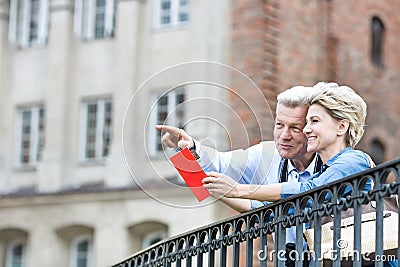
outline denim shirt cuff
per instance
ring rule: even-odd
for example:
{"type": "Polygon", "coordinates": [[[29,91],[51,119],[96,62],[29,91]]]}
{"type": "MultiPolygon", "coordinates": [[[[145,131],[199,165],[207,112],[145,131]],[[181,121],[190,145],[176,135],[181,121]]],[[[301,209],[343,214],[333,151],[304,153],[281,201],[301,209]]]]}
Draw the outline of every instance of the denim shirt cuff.
{"type": "Polygon", "coordinates": [[[274,202],[264,201],[263,202],[256,200],[251,200],[251,210],[264,206],[268,205],[269,204],[273,203],[274,202]]]}
{"type": "Polygon", "coordinates": [[[257,200],[251,200],[251,210],[258,208],[263,206],[263,203],[257,200]]]}
{"type": "Polygon", "coordinates": [[[285,182],[283,183],[282,184],[282,188],[281,197],[282,199],[292,195],[300,193],[301,183],[299,182],[285,182]]]}

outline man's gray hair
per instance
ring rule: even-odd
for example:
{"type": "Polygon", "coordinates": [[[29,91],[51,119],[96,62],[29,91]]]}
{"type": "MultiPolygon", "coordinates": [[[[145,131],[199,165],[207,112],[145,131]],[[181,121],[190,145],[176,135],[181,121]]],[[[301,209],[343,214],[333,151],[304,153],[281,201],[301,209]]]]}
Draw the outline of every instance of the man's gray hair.
{"type": "Polygon", "coordinates": [[[295,108],[303,106],[308,106],[309,104],[309,95],[312,89],[312,87],[300,86],[295,86],[282,92],[277,96],[277,106],[282,105],[289,108],[295,108]]]}

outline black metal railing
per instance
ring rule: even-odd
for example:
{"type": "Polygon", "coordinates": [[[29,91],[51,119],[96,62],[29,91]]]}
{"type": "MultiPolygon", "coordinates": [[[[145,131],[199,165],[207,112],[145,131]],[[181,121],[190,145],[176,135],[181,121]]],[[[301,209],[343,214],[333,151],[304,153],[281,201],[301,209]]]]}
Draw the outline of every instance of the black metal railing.
{"type": "MultiPolygon", "coordinates": [[[[362,207],[369,205],[374,201],[375,215],[374,222],[376,227],[374,254],[369,254],[369,263],[378,266],[383,266],[383,260],[391,260],[400,256],[399,243],[399,219],[389,228],[393,235],[397,237],[397,246],[391,255],[385,255],[383,232],[384,208],[383,199],[392,196],[398,196],[400,191],[400,158],[365,171],[303,193],[245,213],[226,219],[162,241],[142,251],[115,265],[114,267],[159,266],[190,266],[195,263],[195,266],[267,266],[268,261],[273,260],[273,266],[285,266],[284,255],[286,244],[286,229],[292,226],[296,226],[296,256],[307,254],[303,249],[304,231],[302,226],[312,224],[314,229],[314,250],[310,252],[315,266],[321,266],[325,251],[321,251],[321,228],[324,218],[333,217],[333,231],[332,250],[334,255],[339,255],[344,245],[337,242],[341,240],[341,215],[343,211],[353,208],[354,248],[352,257],[357,260],[350,261],[351,266],[366,266],[363,262],[356,257],[362,250],[363,241],[361,237],[362,207]],[[267,246],[267,236],[273,234],[275,242],[272,248],[267,246]],[[369,181],[373,181],[373,188],[367,191],[363,188],[369,181]]],[[[341,266],[343,258],[333,256],[332,266],[341,266]]],[[[296,260],[296,266],[303,266],[302,260],[296,260]]],[[[398,204],[396,208],[398,214],[398,204]]]]}

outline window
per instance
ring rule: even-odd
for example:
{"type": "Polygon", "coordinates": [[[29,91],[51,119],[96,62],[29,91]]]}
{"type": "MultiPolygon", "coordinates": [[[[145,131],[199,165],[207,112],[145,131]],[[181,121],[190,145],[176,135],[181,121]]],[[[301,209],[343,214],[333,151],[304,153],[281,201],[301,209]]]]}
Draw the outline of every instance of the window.
{"type": "Polygon", "coordinates": [[[158,95],[154,97],[154,108],[151,113],[152,122],[150,125],[152,126],[150,130],[150,151],[155,157],[159,152],[163,150],[161,139],[160,132],[154,129],[154,125],[159,124],[166,124],[175,126],[183,129],[184,117],[184,109],[182,104],[185,100],[184,90],[175,90],[163,95],[158,95]]]}
{"type": "Polygon", "coordinates": [[[25,244],[21,241],[13,241],[15,242],[11,242],[7,249],[6,262],[6,267],[24,267],[25,265],[25,244]]]}
{"type": "Polygon", "coordinates": [[[83,104],[83,112],[82,116],[83,118],[81,127],[82,131],[82,145],[80,146],[81,150],[81,160],[85,161],[92,160],[100,160],[108,156],[111,142],[112,132],[112,103],[110,99],[102,99],[98,100],[86,101],[83,104]]]}
{"type": "Polygon", "coordinates": [[[71,254],[71,267],[90,267],[91,265],[91,240],[89,236],[81,236],[76,238],[72,241],[71,254]]]}
{"type": "Polygon", "coordinates": [[[156,21],[155,23],[156,27],[165,27],[184,24],[188,22],[189,18],[189,0],[156,0],[156,11],[155,15],[156,21]]]}
{"type": "Polygon", "coordinates": [[[148,248],[150,246],[168,237],[168,225],[164,223],[157,221],[143,221],[143,222],[127,227],[130,234],[132,247],[132,251],[137,251],[148,248]]]}
{"type": "Polygon", "coordinates": [[[20,167],[31,166],[35,166],[41,159],[44,143],[44,108],[41,106],[34,107],[30,107],[20,108],[18,111],[18,119],[17,136],[18,140],[17,145],[17,156],[18,154],[17,165],[20,167]]]}
{"type": "Polygon", "coordinates": [[[68,267],[89,267],[93,266],[93,253],[92,255],[93,248],[94,230],[92,227],[83,225],[76,224],[72,224],[56,229],[57,236],[61,238],[62,242],[66,244],[69,244],[68,249],[64,249],[60,251],[58,257],[61,259],[69,259],[68,267]]]}
{"type": "Polygon", "coordinates": [[[47,42],[48,28],[48,0],[10,0],[10,12],[9,35],[10,42],[17,44],[22,47],[27,47],[43,45],[47,42]]]}
{"type": "Polygon", "coordinates": [[[159,230],[161,231],[157,231],[146,234],[143,238],[142,245],[142,249],[145,249],[156,243],[165,239],[166,237],[167,239],[167,232],[164,230],[159,230]]]}
{"type": "Polygon", "coordinates": [[[77,35],[82,37],[87,40],[94,39],[102,39],[112,37],[114,33],[115,13],[114,0],[75,0],[74,30],[77,35]]]}
{"type": "Polygon", "coordinates": [[[385,158],[385,151],[386,151],[385,147],[380,140],[376,139],[373,139],[370,145],[370,155],[373,160],[377,165],[383,163],[385,158]]]}
{"type": "Polygon", "coordinates": [[[383,53],[383,46],[385,29],[383,24],[381,20],[379,18],[375,17],[374,17],[371,22],[371,31],[372,35],[371,40],[371,59],[372,63],[378,66],[384,65],[383,64],[383,59],[382,61],[383,53]]]}

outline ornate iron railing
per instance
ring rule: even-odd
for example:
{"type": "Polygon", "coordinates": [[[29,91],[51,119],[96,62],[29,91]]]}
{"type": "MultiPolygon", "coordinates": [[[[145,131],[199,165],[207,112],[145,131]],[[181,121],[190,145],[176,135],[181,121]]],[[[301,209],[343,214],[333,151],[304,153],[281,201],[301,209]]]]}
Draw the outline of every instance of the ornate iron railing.
{"type": "MultiPolygon", "coordinates": [[[[333,217],[333,235],[332,248],[333,254],[338,255],[344,247],[339,242],[341,238],[341,212],[350,208],[354,208],[354,259],[362,251],[363,243],[361,237],[361,220],[362,206],[369,205],[374,201],[376,214],[375,253],[369,263],[378,266],[383,266],[383,260],[391,260],[400,256],[399,243],[399,219],[396,220],[397,224],[392,226],[391,231],[397,238],[397,246],[392,255],[384,255],[383,224],[383,199],[393,195],[398,196],[400,191],[400,158],[393,161],[382,164],[376,167],[306,192],[242,214],[226,219],[162,241],[142,251],[113,266],[116,267],[157,266],[181,266],[184,262],[186,266],[190,266],[194,263],[198,266],[267,266],[267,261],[273,259],[274,266],[285,266],[284,255],[286,243],[286,228],[296,226],[296,256],[307,254],[303,250],[303,225],[312,223],[314,227],[314,234],[315,248],[311,253],[315,266],[321,266],[324,251],[321,251],[321,228],[322,220],[328,216],[333,217]],[[267,237],[271,234],[275,235],[273,248],[267,248],[267,237]],[[364,191],[365,184],[373,179],[374,188],[368,191],[364,191]],[[257,239],[257,248],[253,247],[257,239]]],[[[341,257],[334,257],[332,266],[341,266],[341,257]]],[[[364,266],[361,260],[353,260],[352,266],[364,266]]],[[[296,266],[303,266],[302,260],[296,260],[296,266]]]]}

